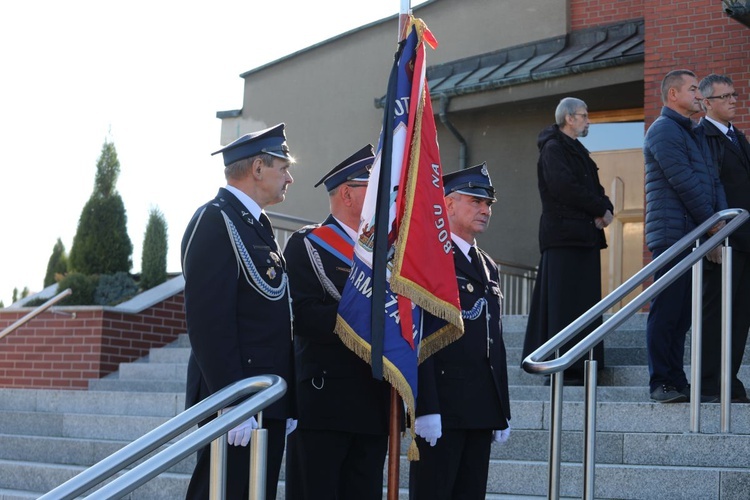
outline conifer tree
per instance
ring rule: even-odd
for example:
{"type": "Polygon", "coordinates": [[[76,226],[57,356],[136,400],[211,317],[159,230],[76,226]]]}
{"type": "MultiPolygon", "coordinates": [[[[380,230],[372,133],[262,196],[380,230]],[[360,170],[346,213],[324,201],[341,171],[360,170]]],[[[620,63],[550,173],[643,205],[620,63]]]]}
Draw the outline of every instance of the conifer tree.
{"type": "Polygon", "coordinates": [[[116,184],[120,171],[120,166],[114,144],[105,139],[100,157],[97,162],[97,169],[93,193],[82,210],[68,261],[70,269],[87,275],[98,274],[114,274],[118,272],[129,272],[132,266],[132,244],[127,232],[127,217],[122,199],[116,189],[116,184]]]}
{"type": "Polygon", "coordinates": [[[53,248],[52,254],[49,259],[43,285],[45,288],[55,283],[57,275],[64,275],[67,271],[67,258],[64,246],[60,238],[58,238],[56,243],[53,248]]]}
{"type": "Polygon", "coordinates": [[[166,271],[167,251],[168,246],[167,241],[167,224],[163,215],[157,208],[152,208],[149,213],[149,217],[143,243],[141,269],[140,286],[142,290],[147,290],[164,282],[167,275],[166,271]]]}

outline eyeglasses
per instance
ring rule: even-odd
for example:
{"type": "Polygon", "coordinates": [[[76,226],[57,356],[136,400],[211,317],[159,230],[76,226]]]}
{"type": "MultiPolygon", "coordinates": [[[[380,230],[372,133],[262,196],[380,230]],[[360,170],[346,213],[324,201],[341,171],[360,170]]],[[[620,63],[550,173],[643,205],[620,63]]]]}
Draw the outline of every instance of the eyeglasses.
{"type": "Polygon", "coordinates": [[[580,116],[584,118],[584,119],[588,119],[588,113],[573,113],[573,115],[578,116],[580,116]]]}
{"type": "Polygon", "coordinates": [[[707,97],[705,98],[709,100],[712,99],[726,100],[733,97],[733,98],[737,99],[738,97],[738,93],[736,92],[732,92],[734,93],[726,93],[721,95],[715,96],[707,97]]]}

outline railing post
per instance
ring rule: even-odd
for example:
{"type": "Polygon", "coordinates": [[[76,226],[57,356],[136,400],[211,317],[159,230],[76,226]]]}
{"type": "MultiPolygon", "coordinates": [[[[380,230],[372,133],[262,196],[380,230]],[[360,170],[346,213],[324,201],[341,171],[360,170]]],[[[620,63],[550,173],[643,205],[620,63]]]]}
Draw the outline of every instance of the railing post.
{"type": "MultiPolygon", "coordinates": [[[[702,315],[703,265],[701,259],[696,262],[692,268],[692,329],[691,340],[691,381],[690,404],[690,432],[696,433],[700,431],[700,410],[702,362],[702,315]]],[[[695,252],[700,244],[697,240],[694,250],[695,252]]]]}
{"type": "Polygon", "coordinates": [[[551,407],[550,430],[548,485],[548,500],[559,500],[560,496],[561,443],[562,431],[562,413],[563,391],[563,371],[556,372],[551,375],[550,394],[551,407]]]}
{"type": "MultiPolygon", "coordinates": [[[[732,273],[732,251],[728,237],[722,250],[722,329],[721,340],[722,344],[721,357],[721,379],[720,386],[721,392],[720,401],[721,407],[720,424],[722,433],[731,433],[731,395],[732,365],[731,361],[732,355],[732,308],[733,296],[732,273]]],[[[744,307],[750,307],[747,303],[744,307]]]]}
{"type": "Polygon", "coordinates": [[[586,500],[593,500],[595,491],[595,454],[596,432],[596,399],[597,377],[597,361],[592,358],[584,362],[585,380],[585,416],[584,439],[584,493],[583,498],[586,500]]]}
{"type": "Polygon", "coordinates": [[[266,466],[268,439],[268,430],[263,428],[263,417],[261,412],[257,417],[259,428],[251,431],[249,475],[249,500],[264,500],[266,495],[266,466]]]}
{"type": "MultiPolygon", "coordinates": [[[[226,478],[227,438],[226,433],[216,438],[210,445],[210,453],[209,500],[224,500],[226,496],[226,478]]],[[[217,415],[221,415],[220,411],[217,415]]]]}

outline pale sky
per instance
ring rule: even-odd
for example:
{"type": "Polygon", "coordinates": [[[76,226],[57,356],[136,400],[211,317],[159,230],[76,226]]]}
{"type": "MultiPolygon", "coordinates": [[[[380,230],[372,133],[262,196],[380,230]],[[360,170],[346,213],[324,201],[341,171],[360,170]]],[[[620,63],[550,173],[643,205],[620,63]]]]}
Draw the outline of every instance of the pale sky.
{"type": "MultiPolygon", "coordinates": [[[[97,160],[105,138],[114,142],[122,170],[117,185],[127,211],[129,235],[134,247],[132,272],[140,272],[142,244],[150,207],[158,207],[166,217],[169,239],[168,272],[180,272],[179,248],[183,230],[196,208],[207,201],[224,182],[223,173],[209,153],[219,148],[220,124],[215,112],[242,108],[243,91],[241,73],[354,28],[398,13],[400,0],[214,0],[210,2],[123,0],[41,0],[4,3],[0,10],[0,231],[0,300],[10,306],[13,288],[41,291],[47,263],[58,237],[69,253],[82,208],[92,192],[97,160]]],[[[412,0],[412,7],[424,2],[412,0]]]]}

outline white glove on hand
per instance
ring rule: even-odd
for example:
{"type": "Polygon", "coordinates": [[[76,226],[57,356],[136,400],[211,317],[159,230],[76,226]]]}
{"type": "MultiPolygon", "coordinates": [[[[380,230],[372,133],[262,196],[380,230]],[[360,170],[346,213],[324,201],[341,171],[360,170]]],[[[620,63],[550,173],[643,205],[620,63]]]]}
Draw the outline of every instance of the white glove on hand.
{"type": "Polygon", "coordinates": [[[722,264],[722,246],[720,245],[715,248],[706,254],[706,258],[711,262],[718,264],[722,264]]]}
{"type": "Polygon", "coordinates": [[[247,446],[251,438],[251,430],[259,428],[259,426],[254,416],[249,418],[249,419],[232,429],[228,431],[227,437],[229,445],[240,446],[247,446]]]}
{"type": "Polygon", "coordinates": [[[416,418],[414,424],[414,429],[416,434],[424,439],[429,443],[431,447],[434,447],[437,441],[442,435],[441,427],[442,427],[440,414],[430,414],[428,415],[424,415],[416,418]]]}
{"type": "Polygon", "coordinates": [[[508,439],[510,435],[511,428],[509,423],[507,428],[503,430],[497,430],[493,431],[493,441],[501,444],[505,443],[508,439]]]}
{"type": "Polygon", "coordinates": [[[297,419],[289,418],[286,421],[286,429],[285,436],[287,436],[293,432],[296,428],[298,423],[297,419]]]}

